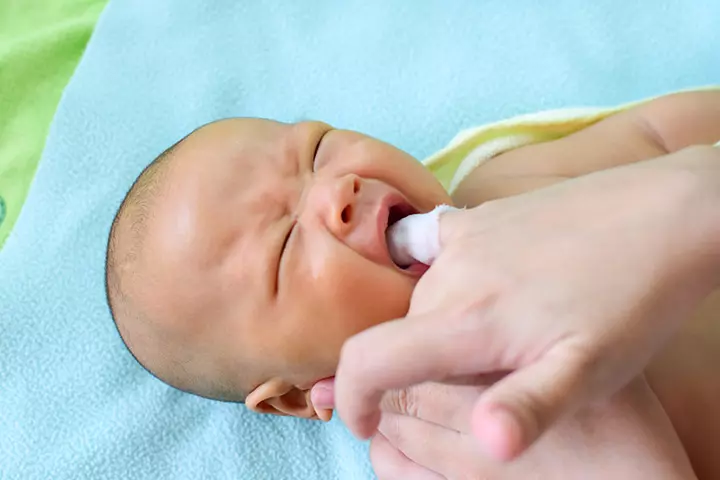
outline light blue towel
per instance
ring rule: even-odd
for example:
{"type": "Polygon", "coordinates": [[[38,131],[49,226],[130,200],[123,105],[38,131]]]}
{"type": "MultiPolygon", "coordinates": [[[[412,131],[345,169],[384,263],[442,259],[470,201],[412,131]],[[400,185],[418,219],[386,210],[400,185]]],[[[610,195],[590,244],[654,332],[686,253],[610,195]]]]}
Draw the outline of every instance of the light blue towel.
{"type": "Polygon", "coordinates": [[[611,105],[687,87],[720,82],[720,2],[676,0],[571,2],[386,1],[382,0],[286,2],[234,1],[112,0],[59,107],[37,176],[16,228],[0,254],[0,479],[372,479],[365,444],[355,441],[337,420],[328,425],[247,414],[243,407],[198,399],[172,390],[144,373],[124,350],[106,309],[103,286],[105,239],[115,210],[137,173],[163,149],[203,122],[227,116],[263,116],[287,121],[314,118],[375,135],[422,157],[439,148],[462,128],[533,110],[581,105],[611,105]]]}

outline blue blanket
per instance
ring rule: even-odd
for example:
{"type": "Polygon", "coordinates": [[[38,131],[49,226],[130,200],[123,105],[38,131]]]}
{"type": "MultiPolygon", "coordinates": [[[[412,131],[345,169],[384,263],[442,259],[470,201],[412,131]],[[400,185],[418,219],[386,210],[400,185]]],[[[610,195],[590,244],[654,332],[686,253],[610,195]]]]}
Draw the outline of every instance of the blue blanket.
{"type": "Polygon", "coordinates": [[[288,121],[313,118],[376,135],[422,158],[440,147],[461,128],[532,110],[582,105],[609,105],[720,80],[720,2],[676,0],[572,2],[384,1],[234,1],[111,0],[59,107],[37,176],[19,221],[0,255],[0,479],[361,479],[372,478],[365,444],[355,441],[337,420],[327,425],[247,414],[242,406],[207,401],[174,391],[145,374],[124,350],[105,306],[103,268],[106,237],[116,208],[133,179],[159,152],[201,123],[227,116],[262,116],[288,121]]]}

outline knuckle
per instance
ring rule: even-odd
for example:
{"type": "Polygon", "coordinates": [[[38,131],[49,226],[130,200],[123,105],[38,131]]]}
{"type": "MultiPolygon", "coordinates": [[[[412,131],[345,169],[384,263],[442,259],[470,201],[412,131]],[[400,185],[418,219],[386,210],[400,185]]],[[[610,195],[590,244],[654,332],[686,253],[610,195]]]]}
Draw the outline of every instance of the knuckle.
{"type": "Polygon", "coordinates": [[[468,340],[474,337],[480,331],[484,331],[487,326],[494,324],[501,325],[503,318],[507,313],[504,307],[505,300],[502,298],[502,294],[494,290],[490,289],[481,294],[475,293],[473,298],[467,300],[463,300],[459,307],[452,315],[448,315],[448,328],[454,328],[468,340]]]}
{"type": "Polygon", "coordinates": [[[393,412],[403,415],[415,417],[419,414],[419,407],[417,401],[417,396],[413,387],[404,389],[394,390],[386,394],[386,400],[385,404],[387,411],[393,412]]]}
{"type": "Polygon", "coordinates": [[[500,300],[500,294],[496,291],[491,290],[483,294],[474,298],[467,304],[463,310],[462,314],[462,318],[476,320],[477,316],[486,314],[496,309],[500,300]]]}
{"type": "Polygon", "coordinates": [[[594,377],[594,371],[597,364],[595,350],[582,342],[566,342],[562,347],[549,351],[548,356],[553,358],[553,373],[535,388],[519,390],[512,402],[519,407],[516,413],[521,415],[524,423],[537,433],[545,431],[558,419],[562,412],[571,410],[579,400],[582,392],[592,383],[590,379],[594,377]]]}
{"type": "Polygon", "coordinates": [[[413,388],[406,388],[398,391],[397,400],[398,398],[398,405],[402,412],[406,415],[413,416],[413,417],[417,416],[418,412],[417,398],[413,388]]]}
{"type": "Polygon", "coordinates": [[[598,367],[602,364],[601,360],[602,352],[604,348],[596,343],[584,341],[578,339],[574,341],[565,341],[555,354],[559,357],[555,360],[564,365],[564,382],[567,386],[566,389],[571,390],[580,386],[588,383],[595,377],[598,367]]]}
{"type": "Polygon", "coordinates": [[[503,308],[513,304],[511,298],[517,298],[522,288],[522,282],[518,277],[507,271],[494,270],[486,274],[488,278],[484,279],[478,284],[473,286],[474,295],[471,296],[471,300],[467,302],[463,312],[468,316],[475,317],[479,314],[485,316],[489,314],[499,314],[503,308]]]}
{"type": "Polygon", "coordinates": [[[520,407],[515,410],[515,414],[522,416],[522,423],[527,427],[536,435],[546,430],[554,419],[553,409],[551,403],[547,397],[539,392],[534,390],[527,390],[519,394],[516,405],[520,407]]]}

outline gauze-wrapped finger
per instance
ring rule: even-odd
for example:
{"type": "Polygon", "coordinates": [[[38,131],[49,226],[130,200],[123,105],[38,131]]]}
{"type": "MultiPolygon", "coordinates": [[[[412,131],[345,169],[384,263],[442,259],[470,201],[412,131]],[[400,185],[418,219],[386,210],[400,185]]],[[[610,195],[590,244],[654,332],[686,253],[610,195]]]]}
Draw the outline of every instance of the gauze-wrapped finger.
{"type": "Polygon", "coordinates": [[[428,213],[411,215],[397,222],[388,228],[386,235],[389,251],[394,262],[401,266],[407,266],[417,261],[426,265],[431,265],[440,252],[439,215],[445,212],[458,209],[447,205],[440,205],[428,213]]]}

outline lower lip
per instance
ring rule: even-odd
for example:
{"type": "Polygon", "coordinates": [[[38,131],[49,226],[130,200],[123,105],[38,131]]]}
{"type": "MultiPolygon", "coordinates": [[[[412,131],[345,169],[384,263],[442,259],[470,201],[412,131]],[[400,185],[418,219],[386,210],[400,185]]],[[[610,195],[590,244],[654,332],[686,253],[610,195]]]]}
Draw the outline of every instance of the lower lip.
{"type": "Polygon", "coordinates": [[[404,271],[411,274],[416,275],[422,275],[430,268],[429,266],[422,263],[416,262],[406,268],[402,269],[404,271]]]}

